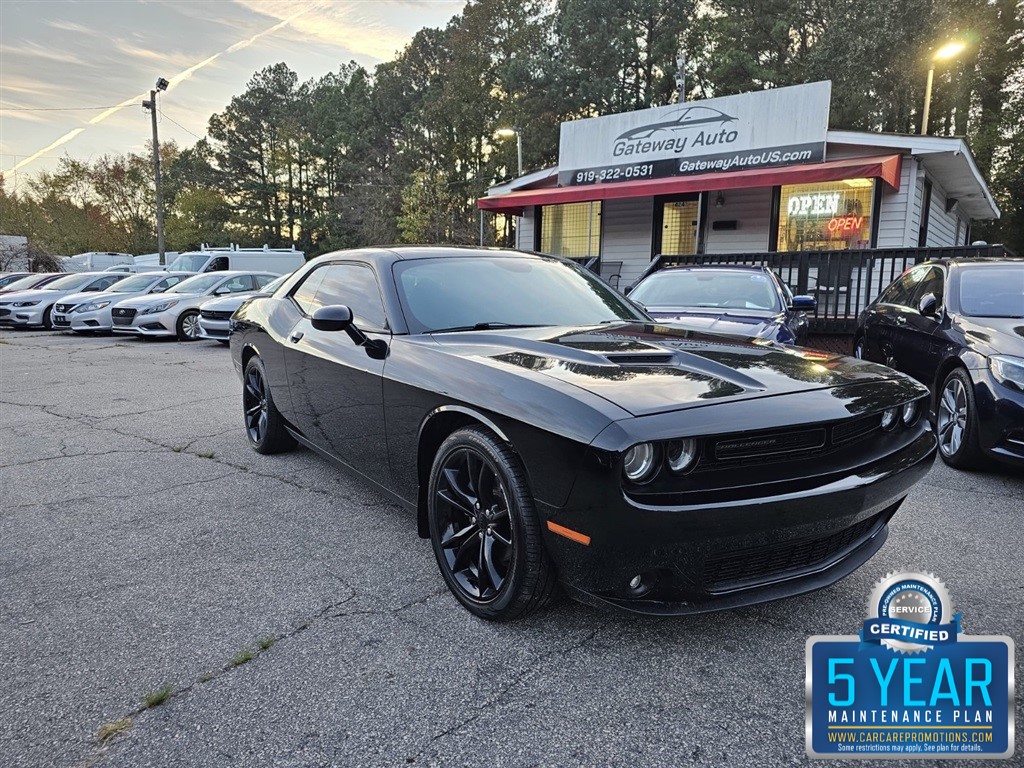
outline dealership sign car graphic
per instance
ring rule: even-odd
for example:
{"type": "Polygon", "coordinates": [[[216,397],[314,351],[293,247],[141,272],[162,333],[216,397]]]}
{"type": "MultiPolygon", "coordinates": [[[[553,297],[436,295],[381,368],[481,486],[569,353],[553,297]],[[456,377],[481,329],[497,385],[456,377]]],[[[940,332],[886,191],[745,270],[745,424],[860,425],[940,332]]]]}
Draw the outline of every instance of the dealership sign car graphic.
{"type": "Polygon", "coordinates": [[[831,87],[829,81],[692,102],[562,123],[559,159],[559,186],[565,186],[626,181],[720,171],[760,168],[824,160],[831,87]]]}
{"type": "Polygon", "coordinates": [[[857,636],[814,636],[808,640],[806,654],[806,753],[813,758],[927,758],[931,759],[1010,758],[1014,751],[1014,642],[1007,636],[966,636],[961,627],[962,614],[952,614],[951,600],[942,582],[929,573],[889,574],[877,583],[868,601],[868,615],[857,636]]]}

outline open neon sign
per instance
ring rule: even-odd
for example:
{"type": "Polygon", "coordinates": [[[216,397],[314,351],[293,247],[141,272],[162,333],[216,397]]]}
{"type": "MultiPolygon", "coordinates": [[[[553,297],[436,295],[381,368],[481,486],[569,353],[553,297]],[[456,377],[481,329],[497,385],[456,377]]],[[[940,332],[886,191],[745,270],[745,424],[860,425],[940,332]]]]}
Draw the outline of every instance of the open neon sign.
{"type": "Polygon", "coordinates": [[[843,235],[848,234],[859,233],[862,229],[864,218],[863,216],[851,216],[834,217],[828,222],[827,227],[828,231],[833,235],[838,234],[843,235]]]}
{"type": "Polygon", "coordinates": [[[834,216],[839,212],[840,192],[831,193],[819,193],[803,195],[794,195],[790,197],[787,206],[789,216],[834,216]]]}

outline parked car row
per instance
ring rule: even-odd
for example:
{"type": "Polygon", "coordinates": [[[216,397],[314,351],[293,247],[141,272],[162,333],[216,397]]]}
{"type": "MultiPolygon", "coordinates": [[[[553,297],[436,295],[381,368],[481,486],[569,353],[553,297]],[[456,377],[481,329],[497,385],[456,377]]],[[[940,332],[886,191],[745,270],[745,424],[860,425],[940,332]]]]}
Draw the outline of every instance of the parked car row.
{"type": "Polygon", "coordinates": [[[205,302],[229,297],[234,303],[231,311],[241,303],[243,297],[264,290],[278,279],[278,274],[261,271],[219,271],[202,274],[175,271],[132,274],[119,272],[97,272],[36,275],[12,282],[6,289],[0,289],[0,326],[68,330],[81,333],[108,332],[146,337],[175,336],[184,342],[206,337],[227,343],[227,335],[222,308],[213,308],[208,332],[201,326],[201,311],[205,302]]]}

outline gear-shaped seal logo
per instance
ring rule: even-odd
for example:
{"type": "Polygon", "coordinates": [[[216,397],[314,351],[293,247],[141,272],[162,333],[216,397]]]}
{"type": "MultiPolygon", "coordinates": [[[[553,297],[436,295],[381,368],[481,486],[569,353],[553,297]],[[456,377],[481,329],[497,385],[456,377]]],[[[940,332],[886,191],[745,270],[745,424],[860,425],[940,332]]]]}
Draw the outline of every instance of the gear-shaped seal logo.
{"type": "Polygon", "coordinates": [[[918,653],[932,649],[936,644],[954,643],[960,632],[960,615],[953,616],[951,599],[944,583],[931,573],[908,572],[897,573],[893,572],[886,575],[877,582],[869,597],[867,617],[861,635],[861,641],[879,643],[893,650],[905,653],[918,653]]]}

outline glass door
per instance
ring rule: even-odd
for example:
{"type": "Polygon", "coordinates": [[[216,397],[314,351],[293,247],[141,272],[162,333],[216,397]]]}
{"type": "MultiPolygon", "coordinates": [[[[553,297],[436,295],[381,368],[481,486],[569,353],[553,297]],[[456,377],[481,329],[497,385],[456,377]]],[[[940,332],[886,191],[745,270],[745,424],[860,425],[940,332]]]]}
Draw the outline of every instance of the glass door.
{"type": "Polygon", "coordinates": [[[694,195],[683,198],[658,200],[660,208],[660,226],[656,235],[655,254],[674,255],[688,255],[697,253],[700,213],[699,196],[694,195]]]}

